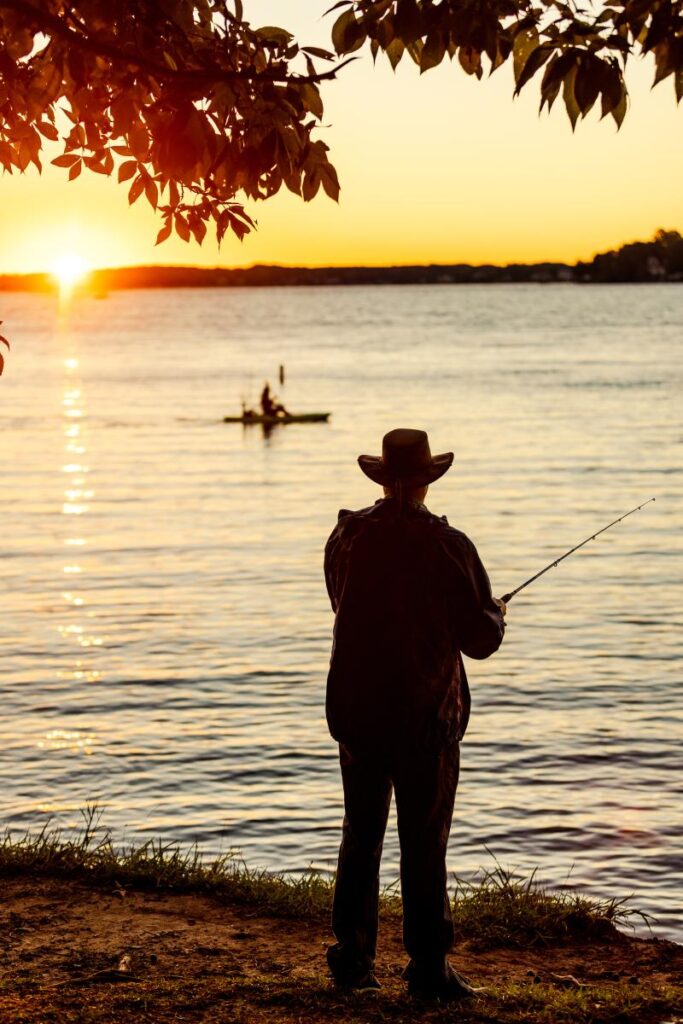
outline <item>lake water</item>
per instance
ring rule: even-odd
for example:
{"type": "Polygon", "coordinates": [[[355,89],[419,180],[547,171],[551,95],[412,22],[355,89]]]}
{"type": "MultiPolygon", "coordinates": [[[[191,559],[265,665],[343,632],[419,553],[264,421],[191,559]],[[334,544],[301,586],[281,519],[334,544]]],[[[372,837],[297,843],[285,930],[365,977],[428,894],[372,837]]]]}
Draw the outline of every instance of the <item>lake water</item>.
{"type": "MultiPolygon", "coordinates": [[[[0,739],[0,820],[14,830],[40,826],[49,817],[66,829],[79,824],[79,809],[96,799],[120,842],[158,836],[216,852],[236,847],[250,865],[294,872],[334,869],[343,809],[335,746],[325,730],[324,692],[332,623],[322,577],[322,550],[340,507],[362,507],[380,495],[354,462],[359,452],[378,453],[383,432],[397,425],[427,428],[435,451],[455,451],[454,469],[429,491],[428,506],[473,537],[499,595],[596,529],[653,495],[657,500],[562,564],[510,603],[506,643],[490,661],[468,664],[474,703],[449,850],[449,867],[463,877],[495,863],[597,895],[634,895],[634,905],[656,916],[662,934],[683,939],[683,734],[682,631],[683,286],[502,285],[155,291],[76,299],[60,316],[52,296],[0,295],[0,315],[13,346],[0,386],[3,556],[0,565],[0,615],[4,714],[0,739]],[[331,423],[287,426],[264,438],[261,429],[220,422],[286,365],[285,402],[295,410],[332,410],[331,423]]],[[[385,849],[384,882],[397,875],[398,849],[392,822],[385,849]]]]}

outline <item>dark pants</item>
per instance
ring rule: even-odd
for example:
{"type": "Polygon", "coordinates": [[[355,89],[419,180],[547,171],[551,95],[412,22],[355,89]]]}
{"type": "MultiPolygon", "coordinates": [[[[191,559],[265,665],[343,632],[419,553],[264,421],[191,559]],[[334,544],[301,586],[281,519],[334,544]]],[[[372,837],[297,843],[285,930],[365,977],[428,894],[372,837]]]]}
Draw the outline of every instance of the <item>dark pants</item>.
{"type": "Polygon", "coordinates": [[[403,939],[412,961],[428,969],[442,965],[453,942],[453,925],[446,884],[447,878],[445,858],[459,771],[459,745],[456,741],[439,750],[394,754],[362,753],[340,745],[340,756],[345,802],[345,814],[333,905],[332,926],[338,942],[328,952],[328,961],[337,980],[351,982],[374,968],[378,923],[379,871],[383,842],[393,786],[395,793],[401,857],[401,885],[403,905],[403,939]]]}

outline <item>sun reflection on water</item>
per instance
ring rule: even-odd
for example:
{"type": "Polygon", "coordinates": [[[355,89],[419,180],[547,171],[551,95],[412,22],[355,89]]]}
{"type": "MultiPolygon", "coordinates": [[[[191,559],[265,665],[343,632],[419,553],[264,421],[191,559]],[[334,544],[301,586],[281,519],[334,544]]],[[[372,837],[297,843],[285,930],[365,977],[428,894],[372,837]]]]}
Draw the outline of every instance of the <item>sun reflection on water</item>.
{"type": "Polygon", "coordinates": [[[95,739],[93,735],[83,730],[72,730],[56,728],[48,731],[45,735],[44,739],[38,742],[39,749],[63,750],[70,750],[76,753],[91,754],[95,739]]]}
{"type": "MultiPolygon", "coordinates": [[[[80,361],[77,355],[71,354],[63,359],[65,377],[62,401],[64,421],[65,457],[60,469],[65,476],[63,494],[62,515],[80,517],[75,521],[68,520],[67,535],[62,538],[63,548],[85,548],[88,539],[84,536],[85,516],[90,510],[96,492],[88,483],[90,468],[83,456],[87,456],[87,413],[83,386],[80,376],[80,361]]],[[[102,646],[102,638],[93,632],[94,612],[87,610],[87,599],[83,591],[71,589],[61,592],[68,618],[57,626],[57,630],[64,640],[77,645],[80,650],[96,648],[102,646]]],[[[74,559],[75,552],[64,552],[71,557],[62,564],[62,573],[72,579],[74,585],[80,584],[83,577],[87,575],[87,565],[74,559]]],[[[81,681],[96,682],[101,678],[101,673],[84,667],[79,658],[73,668],[59,676],[81,681]]],[[[68,344],[73,344],[65,326],[65,337],[68,344]]]]}

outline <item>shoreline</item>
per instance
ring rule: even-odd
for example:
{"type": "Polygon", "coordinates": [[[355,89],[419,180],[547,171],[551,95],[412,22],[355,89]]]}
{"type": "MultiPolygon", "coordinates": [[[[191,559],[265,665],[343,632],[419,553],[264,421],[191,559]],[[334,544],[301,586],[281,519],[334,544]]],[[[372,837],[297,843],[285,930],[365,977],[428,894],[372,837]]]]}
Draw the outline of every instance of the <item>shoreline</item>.
{"type": "Polygon", "coordinates": [[[196,1021],[246,1024],[345,1021],[385,1022],[420,1019],[505,1024],[655,1024],[683,1017],[683,946],[665,939],[635,937],[622,929],[637,912],[623,900],[597,901],[514,878],[499,867],[475,886],[459,886],[453,904],[456,944],[450,960],[471,983],[485,989],[473,999],[451,1007],[411,1000],[400,975],[407,961],[401,938],[400,900],[393,890],[382,895],[377,971],[383,989],[375,995],[339,992],[328,979],[324,948],[333,941],[329,921],[332,882],[314,873],[299,879],[252,870],[227,856],[205,863],[196,848],[183,854],[179,848],[152,841],[117,853],[94,808],[85,810],[82,835],[67,839],[57,830],[0,839],[0,920],[4,962],[0,980],[0,1019],[19,1024],[82,1024],[196,1021]]]}
{"type": "MultiPolygon", "coordinates": [[[[589,285],[610,284],[679,284],[683,282],[683,272],[669,273],[644,271],[633,276],[596,276],[586,267],[564,264],[543,263],[539,264],[489,265],[433,265],[366,267],[290,267],[275,265],[257,265],[239,268],[203,267],[175,265],[139,266],[92,270],[84,281],[73,288],[73,294],[102,299],[116,291],[171,289],[300,288],[378,286],[537,284],[589,285]]],[[[52,275],[47,273],[0,274],[0,293],[58,294],[60,289],[52,275]]]]}
{"type": "MultiPolygon", "coordinates": [[[[618,248],[597,254],[590,260],[571,263],[554,260],[500,264],[440,263],[421,264],[300,266],[276,264],[256,264],[233,267],[208,267],[180,265],[139,265],[111,268],[92,268],[74,289],[103,299],[110,290],[149,288],[224,287],[281,287],[415,284],[562,283],[683,283],[683,237],[678,231],[659,229],[650,241],[625,243],[618,248]]],[[[58,290],[56,279],[48,272],[24,274],[0,273],[0,291],[23,291],[54,292],[58,290]]]]}
{"type": "Polygon", "coordinates": [[[377,1021],[413,1019],[532,1024],[619,1022],[623,1024],[657,1024],[683,1014],[683,947],[663,940],[638,939],[611,928],[589,939],[578,935],[519,946],[479,944],[476,935],[459,939],[450,960],[474,985],[485,988],[475,999],[450,1007],[410,1000],[400,974],[408,958],[402,948],[399,917],[391,912],[382,914],[377,969],[383,988],[378,994],[340,993],[328,980],[324,952],[332,937],[325,916],[273,917],[267,905],[240,904],[207,894],[143,889],[128,885],[62,878],[30,873],[3,879],[2,915],[3,973],[0,979],[0,1019],[26,1024],[55,1020],[60,1024],[197,1021],[274,1022],[377,1021]]]}

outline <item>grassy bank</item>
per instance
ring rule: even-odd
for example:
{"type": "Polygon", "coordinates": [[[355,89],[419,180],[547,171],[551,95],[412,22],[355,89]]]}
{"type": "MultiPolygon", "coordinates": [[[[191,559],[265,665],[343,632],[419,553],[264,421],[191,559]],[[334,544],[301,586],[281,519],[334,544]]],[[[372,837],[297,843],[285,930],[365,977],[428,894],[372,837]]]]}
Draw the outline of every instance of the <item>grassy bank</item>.
{"type": "Polygon", "coordinates": [[[119,851],[91,808],[85,813],[83,830],[76,836],[47,827],[41,832],[6,836],[0,845],[3,898],[0,904],[0,944],[5,946],[5,971],[0,977],[0,1019],[30,1024],[51,1020],[60,1024],[194,1020],[223,1022],[368,1021],[456,1018],[460,1021],[539,1024],[605,1022],[652,1024],[683,1019],[683,946],[629,936],[628,927],[637,911],[622,900],[594,901],[573,893],[548,890],[531,879],[522,882],[500,868],[483,874],[477,885],[458,884],[453,905],[457,939],[453,960],[462,972],[486,991],[457,1008],[411,1002],[399,977],[405,961],[400,932],[400,902],[394,890],[383,894],[378,970],[384,989],[375,997],[338,993],[327,980],[323,949],[330,940],[328,921],[332,882],[315,872],[297,880],[253,870],[229,855],[206,861],[198,852],[152,841],[119,851]]]}
{"type": "MultiPolygon", "coordinates": [[[[196,847],[183,851],[178,845],[152,840],[121,849],[114,845],[110,831],[101,827],[98,808],[88,807],[83,813],[83,828],[75,835],[46,826],[41,830],[18,835],[7,832],[0,843],[0,874],[46,875],[162,891],[205,894],[235,904],[256,906],[279,918],[328,917],[334,882],[329,876],[312,871],[298,878],[250,868],[230,852],[208,861],[196,847]]],[[[587,938],[613,935],[616,926],[627,926],[634,917],[644,921],[645,916],[630,906],[627,899],[596,900],[565,891],[550,890],[537,883],[534,877],[522,881],[498,865],[493,871],[482,871],[476,885],[457,880],[452,904],[457,937],[476,941],[482,947],[501,945],[520,946],[554,941],[570,936],[587,938]]],[[[381,911],[384,916],[398,916],[401,912],[400,898],[394,885],[381,895],[381,911]]]]}

